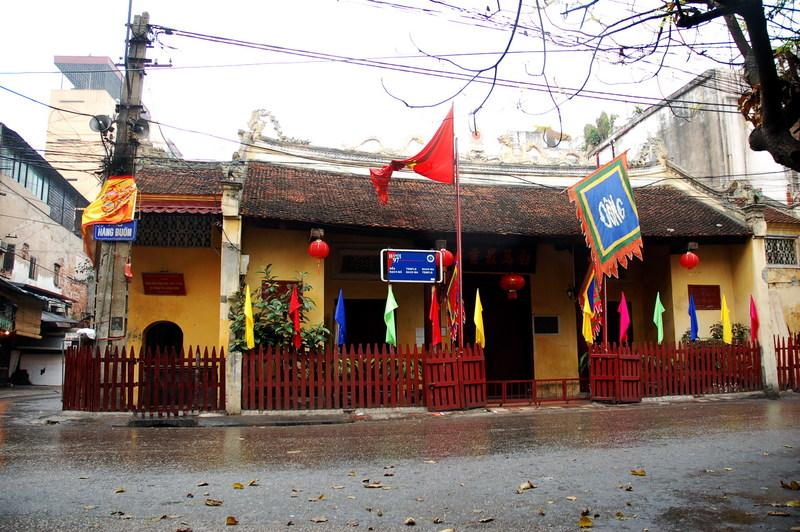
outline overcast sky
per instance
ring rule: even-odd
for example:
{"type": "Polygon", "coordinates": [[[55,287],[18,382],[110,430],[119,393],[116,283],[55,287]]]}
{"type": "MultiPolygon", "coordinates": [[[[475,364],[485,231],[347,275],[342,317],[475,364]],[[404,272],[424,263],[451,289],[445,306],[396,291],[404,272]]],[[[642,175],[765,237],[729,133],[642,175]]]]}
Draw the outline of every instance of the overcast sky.
{"type": "MultiPolygon", "coordinates": [[[[412,136],[429,137],[449,109],[449,103],[432,108],[410,109],[387,93],[385,88],[414,106],[435,103],[460,90],[459,81],[306,58],[161,34],[147,57],[173,68],[151,68],[145,80],[144,100],[153,118],[164,123],[212,134],[226,140],[164,128],[164,132],[188,159],[229,159],[236,148],[237,130],[245,128],[252,110],[264,108],[276,115],[286,135],[333,147],[352,147],[373,136],[383,140],[388,147],[402,148],[412,136]]],[[[151,24],[282,47],[416,66],[441,71],[458,71],[445,61],[421,57],[420,50],[435,55],[458,53],[484,54],[452,58],[471,69],[491,65],[506,45],[509,35],[507,22],[513,19],[517,2],[500,0],[501,11],[479,26],[471,15],[426,0],[396,0],[409,10],[370,0],[217,1],[195,0],[133,0],[133,14],[149,11],[151,24]]],[[[53,55],[108,55],[117,63],[123,54],[128,0],[28,0],[6,2],[0,39],[0,85],[48,103],[50,91],[65,83],[53,64],[53,55]]],[[[654,69],[653,63],[621,68],[596,62],[586,88],[626,100],[667,95],[713,64],[682,51],[668,54],[667,65],[655,79],[643,80],[654,69]]],[[[561,50],[549,43],[547,57],[542,52],[541,36],[532,31],[519,31],[498,73],[499,78],[542,85],[543,58],[550,85],[577,88],[587,76],[590,54],[573,49],[561,50]]],[[[529,130],[541,125],[559,129],[559,117],[546,89],[497,88],[477,117],[477,125],[488,144],[506,130],[529,130]]],[[[48,109],[0,90],[0,121],[20,133],[32,146],[43,149],[48,109]]],[[[603,110],[629,117],[636,104],[578,97],[563,103],[564,96],[558,96],[564,132],[576,136],[603,110]]],[[[488,86],[475,83],[455,98],[457,136],[468,137],[469,112],[484,99],[488,86]]],[[[497,0],[451,2],[469,10],[490,13],[498,6],[497,0]]],[[[519,22],[529,28],[538,24],[535,2],[527,1],[519,22]]],[[[556,5],[550,5],[547,24],[565,24],[556,5]]]]}

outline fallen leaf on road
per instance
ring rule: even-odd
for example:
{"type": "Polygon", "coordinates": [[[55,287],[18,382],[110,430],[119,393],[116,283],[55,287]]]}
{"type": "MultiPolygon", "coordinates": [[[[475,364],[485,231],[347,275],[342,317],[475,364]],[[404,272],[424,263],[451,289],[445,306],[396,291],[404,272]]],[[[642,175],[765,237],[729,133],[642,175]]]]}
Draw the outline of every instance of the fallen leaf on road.
{"type": "Polygon", "coordinates": [[[208,483],[204,481],[200,481],[202,482],[198,482],[197,485],[199,487],[208,486],[208,483]]]}
{"type": "Polygon", "coordinates": [[[727,471],[733,471],[733,468],[729,467],[725,467],[724,470],[727,471]]]}
{"type": "Polygon", "coordinates": [[[394,475],[394,473],[390,471],[388,471],[383,474],[384,477],[393,477],[394,475]]]}
{"type": "Polygon", "coordinates": [[[646,471],[643,469],[635,469],[630,471],[631,475],[638,476],[646,476],[646,471]]]}
{"type": "Polygon", "coordinates": [[[326,495],[324,494],[320,494],[317,499],[318,500],[326,500],[326,495]]]}
{"type": "Polygon", "coordinates": [[[619,520],[627,520],[631,518],[627,516],[622,512],[618,510],[615,514],[615,518],[619,520]]]}
{"type": "Polygon", "coordinates": [[[793,446],[788,444],[784,444],[783,447],[791,449],[792,447],[793,449],[793,446]]]}
{"type": "Polygon", "coordinates": [[[183,527],[176,529],[176,532],[193,532],[193,530],[189,527],[183,527]]]}
{"type": "Polygon", "coordinates": [[[96,508],[96,505],[85,505],[84,508],[86,510],[91,510],[96,508]]]}
{"type": "Polygon", "coordinates": [[[441,524],[443,521],[443,519],[439,517],[434,517],[432,520],[433,523],[436,524],[441,524]]]}
{"type": "Polygon", "coordinates": [[[711,469],[704,469],[705,473],[715,473],[715,470],[711,469]]]}
{"type": "Polygon", "coordinates": [[[793,480],[788,483],[787,483],[782,480],[781,479],[780,483],[783,488],[791,490],[800,490],[800,483],[797,482],[799,481],[793,480]]]}
{"type": "Polygon", "coordinates": [[[576,501],[577,499],[577,497],[573,496],[567,496],[566,499],[570,501],[576,501]]]}
{"type": "Polygon", "coordinates": [[[381,483],[381,482],[378,481],[376,482],[367,483],[363,484],[363,487],[368,488],[373,488],[373,489],[377,488],[381,488],[383,487],[381,483]]]}
{"type": "Polygon", "coordinates": [[[542,516],[546,515],[544,508],[540,507],[536,509],[538,510],[537,511],[538,515],[542,516]]]}
{"type": "Polygon", "coordinates": [[[530,481],[525,481],[519,485],[516,491],[517,494],[521,494],[525,491],[536,488],[536,486],[530,481]]]}
{"type": "Polygon", "coordinates": [[[347,499],[354,499],[352,500],[356,499],[356,497],[351,495],[352,496],[347,496],[347,499]]]}
{"type": "Polygon", "coordinates": [[[191,493],[187,493],[186,497],[189,498],[194,498],[194,495],[191,493]]]}
{"type": "Polygon", "coordinates": [[[766,452],[762,452],[762,456],[769,456],[769,452],[768,452],[764,451],[766,452]]]}
{"type": "Polygon", "coordinates": [[[769,514],[767,515],[772,516],[788,517],[791,515],[787,512],[779,511],[771,511],[767,513],[769,514]]]}
{"type": "Polygon", "coordinates": [[[577,525],[581,528],[591,528],[593,525],[593,520],[591,517],[587,516],[582,516],[579,520],[577,525]]]}
{"type": "Polygon", "coordinates": [[[357,521],[347,521],[346,525],[350,527],[357,527],[359,526],[359,522],[357,521]]]}
{"type": "Polygon", "coordinates": [[[415,526],[416,524],[415,518],[409,517],[405,519],[404,524],[404,525],[409,526],[415,526]]]}
{"type": "Polygon", "coordinates": [[[426,460],[422,463],[431,464],[435,464],[438,463],[434,460],[426,460]]]}
{"type": "Polygon", "coordinates": [[[592,513],[590,508],[586,507],[588,508],[584,508],[581,512],[581,516],[587,516],[591,514],[592,513]]]}
{"type": "Polygon", "coordinates": [[[299,450],[289,450],[285,453],[288,454],[297,454],[303,452],[299,450]]]}
{"type": "Polygon", "coordinates": [[[382,509],[377,509],[376,512],[375,512],[378,517],[382,517],[383,516],[383,512],[382,509]]]}
{"type": "Polygon", "coordinates": [[[224,523],[228,526],[238,525],[238,520],[233,516],[227,516],[226,519],[226,523],[224,523]]]}
{"type": "Polygon", "coordinates": [[[787,501],[785,505],[787,507],[800,507],[800,500],[789,500],[791,501],[787,501]]]}
{"type": "Polygon", "coordinates": [[[494,521],[494,518],[490,517],[487,517],[479,519],[478,523],[488,523],[494,521]]]}
{"type": "Polygon", "coordinates": [[[127,490],[123,489],[125,488],[119,487],[117,488],[116,488],[114,493],[123,493],[127,490]]]}
{"type": "Polygon", "coordinates": [[[87,476],[79,476],[78,479],[82,480],[86,480],[90,478],[87,476]]]}
{"type": "Polygon", "coordinates": [[[288,521],[286,526],[293,526],[294,524],[294,522],[290,520],[291,521],[288,521]]]}
{"type": "Polygon", "coordinates": [[[455,529],[449,528],[448,528],[440,531],[438,532],[455,532],[455,529]]]}
{"type": "Polygon", "coordinates": [[[386,490],[390,490],[392,489],[391,486],[382,486],[382,488],[380,489],[386,490]]]}
{"type": "Polygon", "coordinates": [[[233,489],[240,490],[244,489],[244,485],[243,484],[239,482],[236,482],[232,484],[233,489]]]}
{"type": "Polygon", "coordinates": [[[349,471],[348,474],[348,476],[352,476],[351,477],[356,475],[356,472],[354,471],[349,471]]]}
{"type": "Polygon", "coordinates": [[[207,506],[221,506],[224,502],[221,500],[211,498],[207,498],[204,503],[207,506]]]}
{"type": "Polygon", "coordinates": [[[310,520],[315,523],[323,523],[328,521],[328,519],[326,517],[322,516],[318,516],[316,517],[312,517],[310,520]]]}
{"type": "Polygon", "coordinates": [[[424,498],[422,497],[417,497],[414,499],[418,502],[423,502],[424,500],[424,498]]]}
{"type": "Polygon", "coordinates": [[[330,487],[333,489],[336,490],[344,489],[345,486],[341,485],[334,485],[330,487]]]}

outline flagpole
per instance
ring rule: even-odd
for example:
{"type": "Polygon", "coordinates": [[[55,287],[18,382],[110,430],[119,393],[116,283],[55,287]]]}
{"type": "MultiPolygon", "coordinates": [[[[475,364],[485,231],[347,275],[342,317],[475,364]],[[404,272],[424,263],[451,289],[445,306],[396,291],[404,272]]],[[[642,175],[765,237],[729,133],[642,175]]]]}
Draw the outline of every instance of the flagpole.
{"type": "Polygon", "coordinates": [[[461,200],[459,179],[458,156],[458,139],[454,138],[454,177],[456,192],[456,260],[458,289],[457,293],[459,309],[458,310],[458,316],[457,331],[459,348],[463,349],[464,345],[464,328],[463,330],[464,318],[463,289],[462,247],[461,228],[461,200]]]}

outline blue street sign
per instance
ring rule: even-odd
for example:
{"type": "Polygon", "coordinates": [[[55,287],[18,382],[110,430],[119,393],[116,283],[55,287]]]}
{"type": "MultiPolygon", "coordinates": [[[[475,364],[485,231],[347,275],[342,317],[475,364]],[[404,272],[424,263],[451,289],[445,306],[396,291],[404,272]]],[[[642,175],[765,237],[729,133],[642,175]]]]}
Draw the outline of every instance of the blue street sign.
{"type": "Polygon", "coordinates": [[[99,241],[135,241],[137,232],[137,220],[116,224],[94,224],[94,240],[99,241]]]}
{"type": "Polygon", "coordinates": [[[388,282],[433,283],[442,282],[443,276],[442,258],[440,251],[426,250],[385,249],[380,252],[382,265],[381,280],[388,282]]]}

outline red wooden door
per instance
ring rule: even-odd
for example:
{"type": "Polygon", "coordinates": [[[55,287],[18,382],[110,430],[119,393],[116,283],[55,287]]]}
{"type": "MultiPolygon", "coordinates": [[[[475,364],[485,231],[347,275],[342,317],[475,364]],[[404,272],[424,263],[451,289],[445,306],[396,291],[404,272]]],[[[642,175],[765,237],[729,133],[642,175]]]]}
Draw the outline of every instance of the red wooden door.
{"type": "Polygon", "coordinates": [[[597,351],[590,353],[590,385],[591,399],[594,401],[620,403],[640,402],[642,397],[641,369],[642,363],[640,354],[631,352],[630,348],[618,348],[613,343],[609,352],[601,352],[600,348],[596,347],[597,351]]]}

